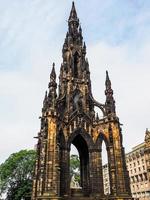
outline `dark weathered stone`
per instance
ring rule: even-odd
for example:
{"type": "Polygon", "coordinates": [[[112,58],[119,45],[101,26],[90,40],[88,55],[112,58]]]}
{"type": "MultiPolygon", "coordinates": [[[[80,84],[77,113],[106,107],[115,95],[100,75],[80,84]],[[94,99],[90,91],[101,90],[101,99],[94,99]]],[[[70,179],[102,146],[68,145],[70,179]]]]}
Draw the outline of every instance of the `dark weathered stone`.
{"type": "Polygon", "coordinates": [[[129,186],[129,179],[125,162],[124,149],[122,145],[122,135],[119,120],[116,115],[114,98],[110,80],[107,71],[106,76],[106,91],[105,89],[106,101],[104,105],[96,101],[93,97],[91,89],[91,84],[88,60],[85,58],[86,54],[86,45],[83,43],[82,30],[79,26],[79,20],[73,3],[72,8],[68,22],[68,30],[62,50],[63,60],[60,71],[58,97],[56,90],[57,86],[56,81],[56,75],[54,65],[50,76],[49,91],[45,96],[43,104],[41,123],[41,129],[38,135],[37,153],[38,155],[36,163],[33,184],[32,200],[40,200],[75,199],[105,199],[128,200],[132,199],[129,186]],[[81,190],[71,190],[70,185],[70,173],[69,169],[70,151],[71,144],[75,145],[79,152],[81,173],[81,190]],[[108,154],[108,161],[110,181],[110,195],[106,197],[104,194],[103,184],[102,165],[101,153],[102,141],[104,141],[106,145],[108,154]],[[96,114],[94,108],[97,107],[103,112],[103,117],[101,118],[96,114]]]}

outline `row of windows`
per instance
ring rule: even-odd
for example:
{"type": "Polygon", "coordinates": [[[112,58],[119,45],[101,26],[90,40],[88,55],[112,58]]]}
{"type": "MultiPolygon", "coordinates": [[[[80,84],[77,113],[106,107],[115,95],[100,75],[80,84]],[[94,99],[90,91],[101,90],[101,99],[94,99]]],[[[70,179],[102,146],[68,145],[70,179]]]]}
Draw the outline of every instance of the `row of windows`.
{"type": "Polygon", "coordinates": [[[147,175],[146,173],[142,174],[141,174],[133,176],[130,177],[131,183],[139,182],[146,181],[148,180],[147,175]]]}
{"type": "Polygon", "coordinates": [[[142,158],[140,157],[144,156],[144,150],[142,150],[139,152],[133,153],[127,156],[129,157],[126,157],[126,161],[127,163],[133,161],[131,160],[136,160],[138,158],[142,158]]]}
{"type": "Polygon", "coordinates": [[[140,193],[139,191],[138,193],[134,193],[132,194],[134,198],[146,197],[150,197],[150,192],[142,192],[140,193]]]}
{"type": "Polygon", "coordinates": [[[135,173],[140,172],[143,170],[145,170],[145,166],[140,167],[136,168],[129,170],[128,170],[131,174],[135,173]]]}
{"type": "Polygon", "coordinates": [[[128,168],[129,166],[131,168],[137,166],[135,165],[140,165],[142,163],[143,165],[145,162],[143,157],[141,160],[141,163],[139,159],[138,161],[137,159],[137,162],[135,162],[128,164],[128,168]]]}
{"type": "Polygon", "coordinates": [[[132,186],[131,188],[133,192],[136,190],[143,190],[143,189],[148,187],[148,183],[142,183],[133,185],[132,186]]]}

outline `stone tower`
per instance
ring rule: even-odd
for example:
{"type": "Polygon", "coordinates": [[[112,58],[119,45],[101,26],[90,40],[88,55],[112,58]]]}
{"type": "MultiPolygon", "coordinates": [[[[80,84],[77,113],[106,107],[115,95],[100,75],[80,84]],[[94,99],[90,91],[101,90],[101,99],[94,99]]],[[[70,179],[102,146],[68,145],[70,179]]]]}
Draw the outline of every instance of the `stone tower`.
{"type": "Polygon", "coordinates": [[[68,29],[62,51],[63,62],[61,64],[59,80],[58,93],[57,95],[57,88],[55,68],[54,64],[50,75],[49,90],[45,95],[43,103],[41,122],[41,129],[38,134],[37,155],[33,185],[32,200],[56,200],[61,199],[65,200],[90,199],[95,199],[99,200],[103,199],[124,200],[132,200],[129,185],[129,179],[125,161],[125,156],[124,149],[122,145],[122,135],[119,120],[116,114],[115,107],[115,102],[108,72],[106,72],[105,92],[106,98],[104,105],[95,100],[92,94],[89,65],[86,55],[86,44],[83,42],[82,31],[76,11],[74,3],[73,3],[68,22],[68,29]],[[80,195],[75,198],[75,192],[70,187],[70,147],[72,143],[78,149],[80,160],[80,169],[81,187],[78,192],[80,195]],[[107,148],[110,184],[110,195],[106,197],[104,194],[102,168],[101,150],[103,140],[105,143],[107,148]],[[95,113],[95,107],[99,108],[103,114],[102,119],[95,113]]]}

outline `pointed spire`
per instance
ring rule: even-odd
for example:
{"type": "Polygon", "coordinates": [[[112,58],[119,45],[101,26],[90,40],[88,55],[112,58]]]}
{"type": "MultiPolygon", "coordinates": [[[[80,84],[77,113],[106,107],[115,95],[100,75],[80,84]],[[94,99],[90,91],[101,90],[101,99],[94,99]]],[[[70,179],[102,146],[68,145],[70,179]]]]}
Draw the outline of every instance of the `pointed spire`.
{"type": "Polygon", "coordinates": [[[46,111],[47,105],[48,100],[47,102],[48,98],[47,92],[46,90],[45,95],[43,102],[43,105],[42,112],[46,111]]]}
{"type": "Polygon", "coordinates": [[[111,87],[111,82],[109,76],[108,71],[106,71],[106,79],[105,84],[106,88],[105,92],[106,98],[105,106],[106,104],[106,112],[107,114],[114,113],[115,113],[115,101],[113,95],[113,91],[111,87]]]}
{"type": "Polygon", "coordinates": [[[73,0],[72,5],[72,7],[69,18],[69,22],[74,21],[78,22],[79,24],[79,19],[78,19],[76,10],[75,5],[73,0]]]}
{"type": "Polygon", "coordinates": [[[83,53],[86,54],[86,45],[84,41],[83,49],[83,53]]]}
{"type": "Polygon", "coordinates": [[[47,92],[46,90],[45,95],[43,102],[43,106],[44,108],[47,102],[47,100],[48,94],[47,96],[47,92]]]}
{"type": "Polygon", "coordinates": [[[51,79],[56,79],[55,64],[56,63],[53,63],[52,68],[52,70],[50,76],[51,79]]]}
{"type": "Polygon", "coordinates": [[[73,38],[77,36],[78,34],[79,20],[77,16],[77,13],[75,8],[74,1],[72,4],[72,8],[70,14],[68,22],[69,29],[69,33],[73,38]]]}
{"type": "Polygon", "coordinates": [[[44,101],[47,100],[47,91],[46,89],[44,101]]]}
{"type": "Polygon", "coordinates": [[[55,63],[53,63],[52,68],[50,75],[50,81],[48,86],[49,88],[52,87],[57,87],[56,80],[56,76],[55,67],[55,63]]]}
{"type": "Polygon", "coordinates": [[[82,36],[82,29],[80,24],[79,28],[79,32],[82,36]]]}
{"type": "Polygon", "coordinates": [[[106,83],[105,81],[106,88],[111,88],[111,82],[109,76],[108,71],[106,71],[106,83]]]}
{"type": "Polygon", "coordinates": [[[111,95],[112,96],[113,95],[113,91],[111,87],[111,82],[109,76],[108,71],[106,71],[106,79],[105,84],[106,88],[105,93],[106,97],[107,95],[111,95]]]}
{"type": "Polygon", "coordinates": [[[96,120],[98,123],[99,120],[99,116],[97,112],[96,114],[96,120]]]}

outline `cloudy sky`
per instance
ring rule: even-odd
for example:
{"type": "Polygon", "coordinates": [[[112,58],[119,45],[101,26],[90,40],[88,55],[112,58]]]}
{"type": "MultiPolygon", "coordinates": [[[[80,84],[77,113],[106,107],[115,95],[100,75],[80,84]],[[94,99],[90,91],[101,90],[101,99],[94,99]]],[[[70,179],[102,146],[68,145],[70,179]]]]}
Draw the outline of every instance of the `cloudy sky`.
{"type": "MultiPolygon", "coordinates": [[[[59,72],[60,65],[62,61],[61,52],[64,39],[67,29],[67,21],[71,7],[71,0],[65,0],[0,0],[0,136],[0,162],[2,162],[12,153],[25,148],[33,148],[37,141],[33,137],[37,135],[40,127],[40,122],[38,118],[41,114],[42,101],[49,81],[49,75],[53,61],[56,63],[57,75],[59,72]]],[[[112,85],[116,102],[117,113],[123,126],[124,145],[127,153],[135,145],[144,141],[145,128],[150,128],[150,36],[150,0],[87,0],[75,0],[76,7],[83,31],[84,39],[87,45],[87,56],[89,60],[91,74],[93,94],[98,101],[104,102],[105,98],[104,91],[105,71],[108,70],[112,81],[112,85]]]]}

